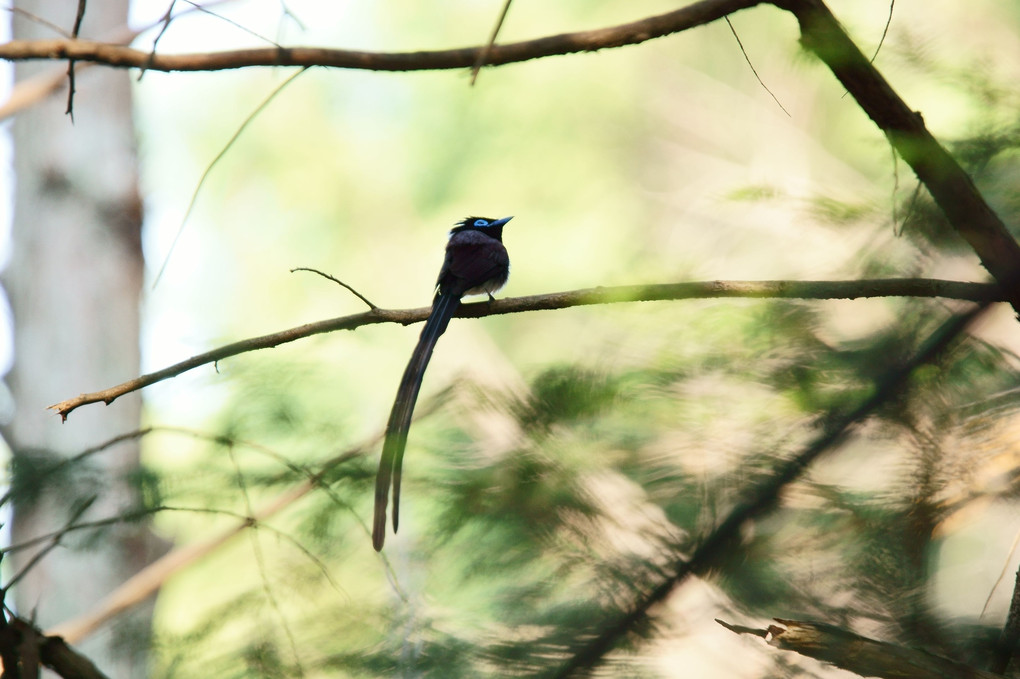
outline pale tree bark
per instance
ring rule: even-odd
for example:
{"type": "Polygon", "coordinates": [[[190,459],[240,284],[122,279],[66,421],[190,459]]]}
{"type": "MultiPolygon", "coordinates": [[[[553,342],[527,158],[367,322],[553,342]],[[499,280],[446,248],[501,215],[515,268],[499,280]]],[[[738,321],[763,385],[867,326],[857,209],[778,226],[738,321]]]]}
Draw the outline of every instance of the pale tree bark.
{"type": "MultiPolygon", "coordinates": [[[[67,95],[55,97],[18,115],[13,126],[16,186],[11,258],[2,278],[14,317],[15,363],[6,380],[15,400],[14,418],[3,427],[3,434],[14,455],[14,463],[43,452],[63,458],[139,426],[141,400],[133,394],[106,408],[65,424],[45,407],[66,395],[125,379],[139,372],[139,309],[143,272],[140,232],[142,210],[138,192],[129,73],[113,69],[89,69],[77,78],[73,121],[65,113],[67,95]]],[[[149,560],[151,541],[143,525],[115,528],[87,551],[58,547],[40,560],[14,588],[18,613],[45,628],[88,610],[149,560]]],[[[135,503],[136,493],[128,478],[139,466],[138,444],[133,439],[89,459],[97,469],[96,499],[83,519],[112,516],[135,503]]],[[[148,638],[148,612],[83,644],[81,650],[111,677],[145,677],[144,654],[127,650],[140,646],[123,636],[148,638]]],[[[68,489],[49,489],[38,505],[14,502],[13,543],[59,529],[68,521],[68,489]]],[[[64,0],[21,0],[13,20],[16,38],[53,37],[53,31],[26,16],[40,17],[72,32],[78,4],[64,0]]],[[[79,34],[83,37],[103,35],[127,22],[128,0],[88,2],[79,34]]],[[[6,562],[6,578],[24,566],[32,553],[19,551],[6,562]]],[[[19,64],[18,81],[53,64],[19,64]]],[[[77,537],[69,535],[61,542],[73,545],[77,537]]]]}

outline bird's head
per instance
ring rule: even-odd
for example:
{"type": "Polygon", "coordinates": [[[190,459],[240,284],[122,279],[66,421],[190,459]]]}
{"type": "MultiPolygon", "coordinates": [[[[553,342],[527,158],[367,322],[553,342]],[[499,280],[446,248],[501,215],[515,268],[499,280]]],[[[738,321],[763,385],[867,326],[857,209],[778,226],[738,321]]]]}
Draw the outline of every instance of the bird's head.
{"type": "Polygon", "coordinates": [[[512,219],[512,216],[499,219],[493,219],[481,217],[468,217],[456,223],[455,227],[450,231],[451,235],[458,232],[465,231],[479,231],[488,235],[498,240],[501,240],[503,226],[512,219]]]}

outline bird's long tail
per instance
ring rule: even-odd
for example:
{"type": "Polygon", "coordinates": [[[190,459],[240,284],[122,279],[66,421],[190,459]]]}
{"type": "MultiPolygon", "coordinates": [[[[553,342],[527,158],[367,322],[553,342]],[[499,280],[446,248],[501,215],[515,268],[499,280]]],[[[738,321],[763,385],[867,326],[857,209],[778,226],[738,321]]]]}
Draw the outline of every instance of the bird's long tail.
{"type": "Polygon", "coordinates": [[[438,339],[445,331],[460,302],[459,294],[441,293],[435,297],[432,309],[402,377],[387,425],[381,458],[376,481],[373,539],[374,548],[378,551],[383,547],[386,530],[386,511],[391,480],[393,489],[393,530],[397,531],[399,519],[399,500],[402,461],[413,412],[424,374],[438,339]]]}

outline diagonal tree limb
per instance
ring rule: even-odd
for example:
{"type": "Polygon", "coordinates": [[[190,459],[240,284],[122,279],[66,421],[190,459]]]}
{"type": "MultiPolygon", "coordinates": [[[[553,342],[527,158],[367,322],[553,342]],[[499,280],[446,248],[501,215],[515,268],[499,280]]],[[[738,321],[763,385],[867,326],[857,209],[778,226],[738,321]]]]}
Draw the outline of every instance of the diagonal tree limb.
{"type": "MultiPolygon", "coordinates": [[[[995,285],[930,279],[874,279],[847,281],[715,281],[633,286],[603,287],[461,305],[456,316],[464,319],[540,310],[552,310],[586,305],[646,301],[723,298],[845,299],[871,298],[892,296],[937,297],[976,301],[1001,300],[995,285]]],[[[83,394],[50,406],[64,421],[74,409],[87,404],[102,402],[108,405],[121,396],[173,377],[195,368],[248,352],[270,348],[319,334],[383,323],[396,323],[407,325],[425,320],[431,309],[425,308],[394,310],[374,308],[366,312],[307,324],[278,332],[234,342],[100,391],[83,394]]]]}
{"type": "Polygon", "coordinates": [[[927,129],[920,113],[911,110],[848,36],[822,0],[775,0],[774,5],[794,13],[800,25],[803,45],[821,59],[872,120],[887,136],[897,151],[912,168],[955,230],[967,241],[1003,290],[1006,298],[1020,314],[1020,244],[1011,236],[1003,222],[978,192],[971,179],[952,156],[938,142],[927,129]]]}
{"type": "Polygon", "coordinates": [[[865,419],[879,407],[900,393],[914,370],[939,358],[962,331],[991,305],[984,301],[965,312],[954,314],[937,329],[911,358],[876,381],[873,393],[847,414],[831,413],[821,420],[827,423],[823,432],[795,457],[785,462],[765,483],[750,489],[748,494],[704,540],[696,549],[689,560],[676,564],[674,573],[655,587],[629,611],[593,638],[578,652],[569,658],[552,676],[562,678],[574,676],[599,664],[624,636],[648,618],[653,607],[666,600],[676,587],[690,576],[707,571],[723,551],[739,539],[742,528],[750,521],[770,510],[777,502],[780,492],[801,475],[804,470],[826,451],[840,444],[852,428],[865,419]]]}

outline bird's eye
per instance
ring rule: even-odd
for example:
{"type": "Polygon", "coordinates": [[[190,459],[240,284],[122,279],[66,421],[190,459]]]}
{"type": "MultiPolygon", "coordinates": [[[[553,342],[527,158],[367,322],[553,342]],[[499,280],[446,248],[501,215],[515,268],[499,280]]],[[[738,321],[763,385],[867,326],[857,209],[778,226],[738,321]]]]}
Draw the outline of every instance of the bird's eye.
{"type": "Polygon", "coordinates": [[[489,225],[488,221],[484,219],[477,219],[474,223],[475,228],[476,227],[485,227],[489,225]]]}

